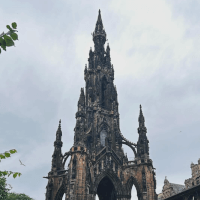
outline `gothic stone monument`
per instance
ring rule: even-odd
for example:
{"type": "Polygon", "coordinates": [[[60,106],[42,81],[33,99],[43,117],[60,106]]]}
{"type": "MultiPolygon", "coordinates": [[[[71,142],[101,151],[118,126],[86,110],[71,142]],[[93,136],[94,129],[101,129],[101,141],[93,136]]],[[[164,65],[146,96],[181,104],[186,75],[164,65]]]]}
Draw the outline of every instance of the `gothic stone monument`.
{"type": "Polygon", "coordinates": [[[104,45],[106,41],[106,33],[103,27],[100,10],[99,11],[95,29],[93,33],[94,51],[89,50],[88,68],[86,65],[84,72],[84,78],[86,83],[86,87],[81,89],[80,97],[78,103],[78,110],[76,114],[76,124],[74,130],[74,144],[69,151],[63,155],[61,151],[62,145],[61,136],[62,138],[61,123],[60,121],[56,135],[56,139],[54,143],[55,150],[52,156],[52,165],[51,170],[48,174],[48,183],[46,187],[46,200],[61,200],[65,193],[65,200],[94,200],[97,194],[100,200],[130,200],[132,186],[134,185],[137,191],[138,200],[157,200],[157,195],[155,191],[156,187],[156,182],[154,169],[152,161],[149,157],[149,142],[146,135],[147,131],[141,106],[140,107],[138,132],[139,136],[137,144],[133,143],[125,138],[120,131],[117,92],[116,87],[113,82],[114,78],[114,69],[111,63],[109,44],[104,50],[104,45]],[[129,161],[122,148],[122,144],[127,145],[131,148],[135,156],[134,160],[129,161]],[[67,159],[69,159],[68,169],[64,168],[67,159]]]}

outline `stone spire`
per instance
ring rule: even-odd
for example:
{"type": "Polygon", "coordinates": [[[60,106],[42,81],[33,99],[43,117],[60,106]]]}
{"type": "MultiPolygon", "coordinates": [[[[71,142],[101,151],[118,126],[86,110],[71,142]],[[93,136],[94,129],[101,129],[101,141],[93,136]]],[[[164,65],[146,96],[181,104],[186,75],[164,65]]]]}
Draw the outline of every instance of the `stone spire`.
{"type": "Polygon", "coordinates": [[[98,59],[97,58],[97,63],[100,64],[103,62],[105,50],[104,47],[104,45],[106,41],[106,33],[104,29],[103,24],[101,17],[101,13],[99,9],[99,13],[98,18],[96,24],[95,31],[93,33],[93,39],[95,48],[95,52],[98,59]]]}
{"type": "Polygon", "coordinates": [[[149,148],[148,144],[149,142],[146,135],[147,131],[146,127],[145,126],[145,121],[142,110],[142,106],[140,104],[140,111],[138,120],[139,124],[138,131],[139,136],[137,144],[137,154],[138,158],[148,158],[149,154],[149,148]]]}
{"type": "Polygon", "coordinates": [[[56,139],[54,143],[54,152],[52,156],[52,170],[54,171],[61,170],[63,169],[62,164],[62,159],[61,159],[63,156],[61,151],[62,145],[63,144],[61,140],[62,134],[61,125],[61,121],[60,119],[59,124],[56,134],[56,139]]]}

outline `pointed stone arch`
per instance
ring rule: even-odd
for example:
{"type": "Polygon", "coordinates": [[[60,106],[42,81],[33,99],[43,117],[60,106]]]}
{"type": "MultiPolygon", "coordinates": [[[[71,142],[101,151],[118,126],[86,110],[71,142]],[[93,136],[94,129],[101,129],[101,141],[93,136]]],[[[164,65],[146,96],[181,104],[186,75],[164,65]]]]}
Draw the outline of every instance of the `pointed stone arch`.
{"type": "Polygon", "coordinates": [[[58,190],[55,196],[54,200],[62,200],[62,198],[65,192],[65,187],[64,183],[63,183],[58,190]]]}
{"type": "Polygon", "coordinates": [[[67,160],[71,155],[71,151],[67,152],[66,152],[63,157],[63,169],[65,166],[65,164],[67,160]]]}
{"type": "Polygon", "coordinates": [[[136,178],[132,176],[128,179],[128,180],[126,184],[125,189],[127,190],[127,194],[131,196],[131,191],[134,184],[135,187],[137,192],[138,200],[143,200],[142,196],[142,192],[139,186],[139,184],[136,178]]]}
{"type": "Polygon", "coordinates": [[[94,185],[93,192],[96,196],[97,192],[97,189],[99,184],[104,177],[108,177],[111,181],[115,188],[117,195],[122,195],[123,193],[122,185],[121,182],[117,176],[116,173],[115,173],[109,169],[106,170],[102,172],[102,173],[98,175],[96,179],[94,185]]]}

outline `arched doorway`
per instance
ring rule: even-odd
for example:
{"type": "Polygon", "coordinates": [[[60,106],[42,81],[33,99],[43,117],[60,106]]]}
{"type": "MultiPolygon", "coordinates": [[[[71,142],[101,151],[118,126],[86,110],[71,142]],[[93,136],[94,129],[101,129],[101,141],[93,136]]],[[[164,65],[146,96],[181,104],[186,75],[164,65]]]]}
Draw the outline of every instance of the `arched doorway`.
{"type": "Polygon", "coordinates": [[[97,189],[97,194],[98,198],[96,199],[103,200],[116,200],[116,191],[114,186],[111,180],[107,177],[107,176],[103,178],[100,182],[97,189]]]}

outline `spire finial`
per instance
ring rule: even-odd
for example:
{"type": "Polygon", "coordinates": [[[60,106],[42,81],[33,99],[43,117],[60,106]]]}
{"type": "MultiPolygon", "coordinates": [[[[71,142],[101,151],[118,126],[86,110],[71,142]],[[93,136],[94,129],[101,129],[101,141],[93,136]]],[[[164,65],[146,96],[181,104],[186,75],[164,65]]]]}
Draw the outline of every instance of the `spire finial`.
{"type": "Polygon", "coordinates": [[[59,120],[58,131],[61,131],[61,119],[59,120]]]}
{"type": "Polygon", "coordinates": [[[99,8],[99,12],[96,24],[95,30],[93,34],[93,38],[94,37],[96,33],[97,34],[99,35],[99,34],[104,36],[105,38],[105,42],[106,40],[106,35],[103,25],[101,16],[101,12],[99,8]]]}
{"type": "Polygon", "coordinates": [[[140,103],[140,112],[138,120],[139,122],[139,126],[146,126],[144,124],[145,120],[142,112],[142,107],[140,103]]]}

